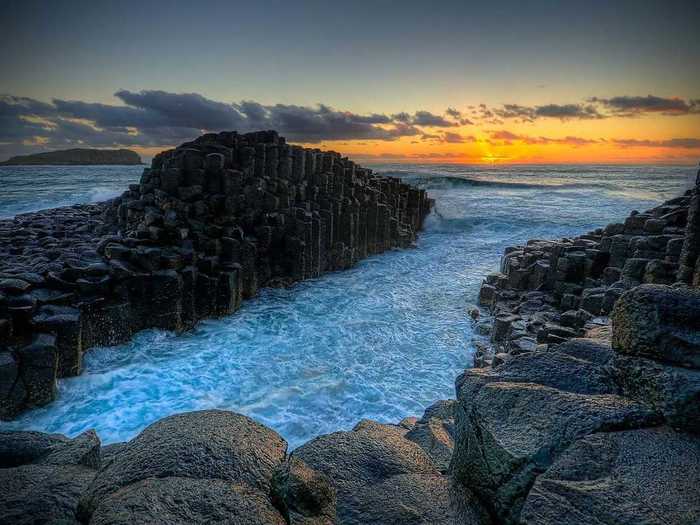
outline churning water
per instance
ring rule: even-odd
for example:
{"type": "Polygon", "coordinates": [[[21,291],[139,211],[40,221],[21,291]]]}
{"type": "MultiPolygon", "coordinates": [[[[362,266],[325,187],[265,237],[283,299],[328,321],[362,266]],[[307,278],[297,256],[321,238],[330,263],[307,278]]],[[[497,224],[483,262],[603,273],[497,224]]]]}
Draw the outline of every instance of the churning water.
{"type": "MultiPolygon", "coordinates": [[[[279,431],[294,447],[319,434],[352,427],[362,417],[391,423],[409,415],[418,415],[435,399],[454,397],[454,378],[472,364],[471,327],[465,307],[475,301],[482,277],[496,268],[504,247],[535,238],[553,238],[577,234],[625,217],[633,209],[644,210],[687,189],[695,171],[691,167],[549,166],[474,167],[466,166],[387,165],[374,168],[426,188],[437,203],[414,249],[390,252],[369,258],[348,271],[334,273],[284,289],[265,290],[230,317],[202,322],[193,331],[180,335],[154,330],[142,332],[128,344],[89,351],[82,376],[60,380],[58,400],[46,407],[34,410],[0,428],[30,429],[74,435],[94,427],[105,443],[129,439],[150,423],[171,413],[204,408],[224,408],[244,413],[279,431]]],[[[0,217],[42,207],[94,200],[97,193],[115,194],[139,177],[139,167],[24,168],[0,168],[0,217]]]]}

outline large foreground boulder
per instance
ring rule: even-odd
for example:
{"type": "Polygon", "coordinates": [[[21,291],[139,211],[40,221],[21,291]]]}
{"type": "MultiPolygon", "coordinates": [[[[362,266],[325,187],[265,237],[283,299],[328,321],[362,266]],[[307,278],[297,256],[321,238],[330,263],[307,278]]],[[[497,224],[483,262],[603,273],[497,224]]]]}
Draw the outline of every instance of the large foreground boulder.
{"type": "MultiPolygon", "coordinates": [[[[162,419],[148,427],[119,451],[97,476],[81,502],[81,516],[86,519],[92,516],[99,522],[152,522],[154,508],[162,508],[164,517],[162,523],[187,523],[208,521],[208,509],[221,505],[215,516],[220,516],[225,508],[230,509],[239,501],[246,501],[238,507],[238,515],[245,516],[253,508],[254,514],[281,516],[273,506],[269,498],[274,471],[285,459],[286,443],[277,433],[247,417],[235,413],[216,410],[206,410],[175,415],[162,419]],[[248,502],[250,493],[254,498],[248,502]],[[146,481],[158,477],[157,481],[146,481]]],[[[240,523],[263,523],[260,521],[240,521],[240,523]]]]}
{"type": "Polygon", "coordinates": [[[700,522],[700,440],[687,434],[676,433],[666,427],[648,429],[594,434],[574,443],[533,485],[522,509],[521,523],[536,525],[571,525],[608,524],[625,525],[656,524],[692,525],[700,522]]]}
{"type": "Polygon", "coordinates": [[[268,497],[244,484],[238,484],[218,479],[193,479],[185,477],[167,477],[163,478],[147,478],[129,485],[104,497],[92,517],[90,525],[129,525],[139,523],[157,524],[161,525],[203,523],[224,523],[234,525],[285,525],[285,521],[280,513],[272,506],[268,497]]]}
{"type": "Polygon", "coordinates": [[[90,430],[73,439],[57,434],[45,434],[38,432],[0,432],[0,524],[78,523],[77,512],[79,499],[92,481],[100,465],[100,441],[94,431],[90,430]]]}
{"type": "Polygon", "coordinates": [[[620,353],[654,359],[679,366],[700,368],[700,290],[683,286],[675,287],[660,285],[641,285],[624,293],[616,303],[611,316],[613,330],[612,345],[620,353]]]}
{"type": "Polygon", "coordinates": [[[96,472],[86,467],[29,464],[11,468],[0,469],[0,524],[15,525],[45,523],[78,524],[77,510],[79,499],[95,476],[96,472]]]}
{"type": "Polygon", "coordinates": [[[522,505],[534,481],[574,442],[596,432],[628,429],[657,423],[660,419],[647,405],[619,396],[607,376],[603,364],[611,352],[603,346],[599,348],[575,340],[560,346],[564,351],[535,352],[514,356],[496,369],[471,369],[457,379],[458,403],[456,413],[456,440],[452,463],[453,475],[468,488],[472,489],[503,523],[517,523],[522,505]]]}
{"type": "Polygon", "coordinates": [[[338,432],[318,437],[295,450],[292,457],[302,460],[308,467],[328,477],[337,493],[336,514],[338,524],[423,524],[484,523],[487,518],[471,494],[462,487],[451,488],[449,479],[441,474],[429,457],[419,446],[405,438],[406,428],[363,420],[352,432],[338,432]]]}

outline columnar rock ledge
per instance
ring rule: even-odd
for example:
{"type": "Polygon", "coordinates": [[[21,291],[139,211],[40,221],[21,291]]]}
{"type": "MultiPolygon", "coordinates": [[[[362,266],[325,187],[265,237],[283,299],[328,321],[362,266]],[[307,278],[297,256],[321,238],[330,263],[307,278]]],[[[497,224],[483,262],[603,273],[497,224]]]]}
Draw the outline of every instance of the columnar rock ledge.
{"type": "Polygon", "coordinates": [[[327,272],[349,268],[362,258],[391,249],[411,246],[432,205],[425,193],[394,178],[377,175],[334,152],[327,152],[290,145],[273,130],[244,134],[225,132],[207,135],[155,156],[151,167],[121,197],[100,204],[80,205],[22,215],[0,222],[0,419],[11,419],[27,408],[46,404],[55,398],[57,378],[80,375],[83,355],[91,346],[121,343],[145,327],[184,331],[203,318],[230,314],[261,287],[286,285],[327,272]]]}
{"type": "MultiPolygon", "coordinates": [[[[497,318],[502,307],[521,319],[510,319],[504,336],[494,337],[495,352],[483,351],[476,366],[456,379],[457,399],[437,401],[419,418],[411,417],[391,425],[363,419],[352,430],[319,436],[290,453],[284,440],[274,431],[240,414],[213,410],[174,415],[154,423],[129,442],[103,446],[92,430],[74,438],[31,432],[0,432],[0,523],[51,522],[105,524],[157,523],[324,524],[571,524],[697,524],[700,520],[700,294],[696,278],[700,206],[698,189],[649,213],[641,230],[629,220],[629,233],[621,233],[628,247],[669,237],[662,260],[669,263],[668,284],[642,283],[656,272],[649,256],[640,279],[622,278],[624,291],[606,307],[604,302],[584,302],[585,289],[602,288],[601,274],[621,263],[621,276],[642,253],[626,251],[624,259],[611,257],[594,271],[584,261],[582,273],[568,273],[569,256],[580,250],[560,251],[553,267],[559,269],[537,286],[545,251],[526,264],[513,284],[508,284],[513,262],[529,253],[525,248],[507,251],[502,278],[491,278],[481,295],[497,318]],[[583,317],[582,332],[556,338],[547,323],[559,325],[576,300],[576,317],[583,317]],[[516,346],[520,331],[534,335],[536,345],[516,346]],[[668,221],[658,233],[649,232],[648,220],[668,221]],[[546,318],[535,316],[535,302],[546,318]],[[669,251],[669,242],[682,245],[669,251]]],[[[601,244],[585,253],[583,260],[606,260],[604,230],[580,238],[601,244]]],[[[576,238],[550,244],[579,247],[576,238]]]]}

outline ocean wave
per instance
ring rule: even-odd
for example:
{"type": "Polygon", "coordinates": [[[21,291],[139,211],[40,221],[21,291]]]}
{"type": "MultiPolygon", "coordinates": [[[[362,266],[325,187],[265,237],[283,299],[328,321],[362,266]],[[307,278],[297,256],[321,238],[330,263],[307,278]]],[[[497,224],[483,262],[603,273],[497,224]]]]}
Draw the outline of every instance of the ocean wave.
{"type": "Polygon", "coordinates": [[[381,172],[385,175],[398,177],[408,183],[417,185],[425,189],[450,189],[465,186],[490,187],[520,189],[598,189],[614,190],[618,188],[613,184],[598,182],[563,182],[559,181],[543,182],[522,182],[487,179],[479,179],[457,174],[442,174],[438,175],[397,170],[396,171],[381,172]]]}

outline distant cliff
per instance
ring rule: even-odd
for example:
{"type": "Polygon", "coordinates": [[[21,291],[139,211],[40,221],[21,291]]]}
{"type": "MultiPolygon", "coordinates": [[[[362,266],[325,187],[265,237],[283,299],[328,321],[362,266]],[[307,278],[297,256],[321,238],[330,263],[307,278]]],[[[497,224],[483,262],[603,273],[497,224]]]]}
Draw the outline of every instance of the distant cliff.
{"type": "Polygon", "coordinates": [[[125,149],[111,150],[89,149],[68,149],[21,156],[15,156],[4,162],[0,162],[0,165],[118,165],[134,165],[143,164],[138,154],[133,151],[125,149]]]}

